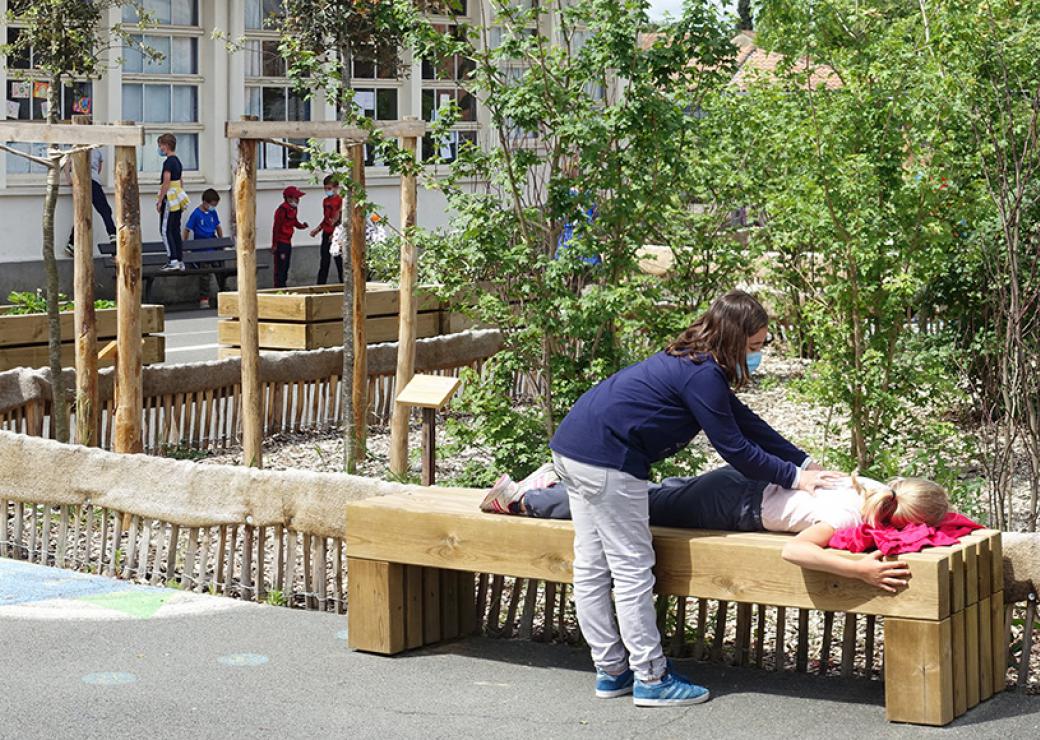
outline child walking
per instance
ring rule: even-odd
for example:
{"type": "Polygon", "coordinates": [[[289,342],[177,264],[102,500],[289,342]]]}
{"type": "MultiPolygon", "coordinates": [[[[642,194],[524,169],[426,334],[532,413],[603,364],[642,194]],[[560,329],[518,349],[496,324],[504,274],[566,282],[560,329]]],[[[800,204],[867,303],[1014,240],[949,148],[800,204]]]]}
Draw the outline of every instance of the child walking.
{"type": "Polygon", "coordinates": [[[293,233],[297,229],[306,229],[309,225],[305,222],[300,222],[297,218],[299,199],[306,194],[294,186],[288,186],[283,191],[283,203],[275,210],[271,250],[272,248],[274,263],[274,288],[286,288],[291,258],[293,233]]]}
{"type": "MultiPolygon", "coordinates": [[[[339,185],[333,175],[328,175],[324,179],[323,219],[319,225],[309,233],[312,237],[321,232],[320,255],[320,261],[317,279],[317,284],[322,285],[327,283],[332,256],[330,250],[333,234],[341,218],[343,198],[340,194],[339,185]]],[[[339,282],[343,283],[343,256],[338,254],[334,258],[339,278],[339,282]]]]}
{"type": "Polygon", "coordinates": [[[187,208],[189,199],[183,188],[182,182],[183,166],[176,154],[176,137],[170,133],[163,133],[157,140],[160,155],[164,158],[160,188],[157,198],[156,209],[159,215],[161,238],[166,249],[168,262],[162,269],[168,271],[175,270],[184,271],[186,267],[182,259],[182,249],[181,218],[183,210],[187,208]]]}
{"type": "Polygon", "coordinates": [[[648,477],[651,464],[677,453],[702,429],[722,458],[747,478],[812,492],[840,475],[820,470],[805,453],[783,437],[739,401],[731,389],[743,387],[758,364],[767,338],[768,314],[751,295],[734,290],[716,300],[708,311],[664,350],[617,373],[584,393],[561,423],[550,443],[556,470],[567,487],[574,532],[573,582],[577,617],[597,669],[596,696],[606,698],[632,693],[637,706],[668,706],[701,703],[709,697],[708,690],[673,672],[664,657],[653,604],[654,562],[648,507],[648,477]]]}

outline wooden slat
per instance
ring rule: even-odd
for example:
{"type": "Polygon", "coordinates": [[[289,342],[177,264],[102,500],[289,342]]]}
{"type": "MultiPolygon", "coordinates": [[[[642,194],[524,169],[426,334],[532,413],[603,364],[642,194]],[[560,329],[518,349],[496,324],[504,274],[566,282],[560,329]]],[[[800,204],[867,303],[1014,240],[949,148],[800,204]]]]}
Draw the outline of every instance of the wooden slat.
{"type": "Polygon", "coordinates": [[[964,547],[963,551],[964,561],[965,585],[965,605],[976,604],[979,599],[978,558],[977,548],[973,545],[974,541],[967,536],[961,540],[964,547]]]}
{"type": "Polygon", "coordinates": [[[826,675],[828,671],[830,664],[831,645],[833,633],[833,629],[834,613],[829,611],[824,613],[824,623],[821,647],[819,666],[818,670],[821,675],[826,675]]]}
{"type": "Polygon", "coordinates": [[[477,628],[477,622],[475,614],[475,574],[466,572],[457,572],[458,586],[459,634],[465,636],[473,634],[477,628]]]}
{"type": "Polygon", "coordinates": [[[405,634],[406,648],[411,649],[421,647],[424,643],[423,597],[424,593],[423,576],[423,569],[418,566],[404,566],[405,602],[405,634]]]}
{"type": "MultiPolygon", "coordinates": [[[[993,665],[992,671],[993,679],[993,694],[1002,692],[1006,686],[1007,662],[1008,643],[1005,639],[1004,608],[1003,591],[996,591],[991,598],[991,639],[992,645],[991,654],[993,665]]],[[[999,543],[999,534],[995,542],[999,543]]]]}
{"type": "Polygon", "coordinates": [[[846,613],[844,620],[842,646],[842,651],[841,666],[840,670],[843,677],[851,677],[853,673],[855,658],[857,638],[857,616],[853,613],[846,613]]]}
{"type": "MultiPolygon", "coordinates": [[[[919,553],[902,556],[911,570],[910,586],[897,595],[888,594],[859,581],[802,569],[782,560],[781,551],[789,536],[763,533],[757,540],[738,533],[654,528],[654,542],[657,555],[656,576],[658,592],[740,602],[929,619],[948,616],[950,607],[949,557],[919,553]]],[[[352,557],[570,583],[574,533],[569,522],[498,516],[480,513],[477,505],[484,492],[433,488],[425,492],[380,497],[347,504],[347,544],[352,557]]],[[[841,557],[859,558],[864,556],[842,552],[841,557]]]]}
{"type": "Polygon", "coordinates": [[[295,575],[298,532],[291,530],[286,530],[287,542],[285,573],[285,580],[282,587],[283,593],[288,603],[292,604],[292,597],[295,575]]]}
{"type": "Polygon", "coordinates": [[[980,680],[981,676],[979,662],[979,626],[978,603],[972,603],[965,607],[965,664],[966,686],[966,702],[968,710],[974,707],[980,702],[980,680]]]}
{"type": "Polygon", "coordinates": [[[798,619],[796,657],[796,665],[795,670],[799,672],[806,672],[808,667],[808,643],[809,613],[807,609],[799,609],[798,619]]]}
{"type": "Polygon", "coordinates": [[[932,621],[886,618],[885,623],[885,676],[886,716],[890,721],[943,726],[953,720],[952,639],[951,620],[932,621]]]}
{"type": "Polygon", "coordinates": [[[440,574],[437,568],[423,568],[423,626],[424,644],[432,644],[441,641],[441,608],[440,603],[441,593],[440,574]]]}
{"type": "MultiPolygon", "coordinates": [[[[987,597],[979,601],[979,669],[980,673],[979,686],[979,695],[980,701],[987,701],[993,694],[993,647],[991,597],[987,597]]],[[[988,580],[989,567],[985,568],[988,580]]],[[[988,552],[988,540],[986,543],[988,552]]]]}
{"type": "Polygon", "coordinates": [[[354,649],[392,655],[406,648],[404,572],[404,567],[396,564],[348,558],[348,596],[351,607],[348,611],[348,643],[354,649]]]}
{"type": "MultiPolygon", "coordinates": [[[[441,585],[440,599],[441,611],[441,639],[453,639],[459,636],[458,591],[458,572],[444,569],[440,571],[441,585]]],[[[519,589],[515,583],[513,590],[514,595],[511,599],[510,614],[508,618],[511,625],[515,617],[519,593],[519,589]]]]}
{"type": "Polygon", "coordinates": [[[962,610],[951,614],[952,646],[953,693],[954,712],[955,718],[963,715],[967,710],[967,662],[966,639],[966,613],[962,610]]]}
{"type": "Polygon", "coordinates": [[[774,670],[781,671],[785,670],[786,656],[786,607],[777,607],[776,628],[774,654],[774,670]]]}

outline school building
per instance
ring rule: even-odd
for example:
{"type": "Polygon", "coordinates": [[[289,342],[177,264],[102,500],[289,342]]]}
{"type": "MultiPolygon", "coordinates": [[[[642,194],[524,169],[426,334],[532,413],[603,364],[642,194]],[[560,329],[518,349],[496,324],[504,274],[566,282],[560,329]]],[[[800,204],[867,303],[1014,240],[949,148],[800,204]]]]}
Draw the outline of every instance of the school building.
{"type": "MultiPolygon", "coordinates": [[[[184,182],[195,208],[204,189],[213,187],[223,197],[218,211],[228,234],[235,143],[224,138],[224,122],[253,114],[261,120],[335,120],[335,109],[320,94],[308,101],[294,93],[277,50],[278,35],[265,27],[265,19],[277,11],[281,0],[144,0],[158,23],[141,32],[141,42],[165,55],[156,62],[131,49],[108,52],[104,77],[77,83],[63,92],[61,118],[89,112],[97,123],[126,120],[144,123],[148,142],[138,152],[143,240],[160,240],[155,201],[161,166],[154,138],[165,131],[175,134],[185,171],[184,182]],[[226,39],[245,41],[239,51],[229,51],[226,39]]],[[[456,100],[464,112],[449,141],[438,143],[441,156],[452,157],[460,140],[480,141],[487,131],[486,112],[457,83],[465,62],[460,58],[437,64],[426,63],[402,49],[403,75],[398,78],[375,63],[352,63],[351,80],[358,104],[377,121],[416,116],[429,121],[446,100],[456,100]]],[[[0,303],[11,290],[32,290],[44,284],[41,254],[41,226],[45,184],[44,167],[0,151],[0,303]]],[[[267,261],[270,222],[286,185],[295,185],[309,193],[301,202],[300,219],[316,226],[321,216],[321,189],[300,166],[300,154],[272,144],[261,148],[258,177],[258,253],[267,261]]],[[[1,70],[8,119],[43,120],[46,113],[46,81],[33,64],[32,53],[7,60],[1,70]]],[[[370,196],[394,225],[398,220],[399,180],[371,159],[365,173],[370,196]]],[[[301,230],[296,237],[290,285],[313,284],[317,270],[317,240],[301,230]]],[[[73,218],[68,185],[63,185],[56,216],[56,245],[65,293],[71,290],[72,261],[63,252],[73,218]]],[[[441,227],[450,221],[441,194],[420,190],[417,222],[424,227],[441,227]]],[[[478,0],[454,0],[460,16],[430,15],[447,29],[461,18],[475,25],[492,12],[478,0]]],[[[185,278],[157,281],[155,298],[168,302],[193,299],[197,281],[185,278]]],[[[114,276],[97,262],[98,295],[111,295],[114,276]]],[[[111,8],[109,25],[135,23],[135,10],[111,8]]],[[[113,180],[111,147],[105,153],[103,184],[111,203],[113,180]]],[[[17,23],[7,24],[0,15],[3,38],[14,39],[20,31],[17,23]]],[[[94,244],[107,237],[99,217],[94,213],[94,244]]],[[[260,286],[271,285],[270,269],[260,273],[260,286]]],[[[7,0],[0,0],[0,10],[6,11],[7,0]]]]}

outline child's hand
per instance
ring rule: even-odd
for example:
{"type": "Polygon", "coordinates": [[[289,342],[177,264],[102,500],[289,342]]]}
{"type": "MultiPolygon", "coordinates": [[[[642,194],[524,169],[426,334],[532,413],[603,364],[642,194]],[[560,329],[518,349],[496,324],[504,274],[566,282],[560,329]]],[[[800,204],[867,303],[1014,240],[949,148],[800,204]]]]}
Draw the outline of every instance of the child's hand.
{"type": "Polygon", "coordinates": [[[313,237],[317,235],[320,230],[320,228],[315,228],[309,232],[310,236],[313,237]]]}
{"type": "Polygon", "coordinates": [[[871,586],[893,593],[906,586],[910,571],[904,561],[882,561],[883,554],[879,551],[875,551],[870,557],[858,561],[857,566],[859,573],[858,577],[871,586]]]}
{"type": "Polygon", "coordinates": [[[303,222],[302,227],[303,228],[305,229],[308,228],[309,224],[307,222],[303,222]]]}

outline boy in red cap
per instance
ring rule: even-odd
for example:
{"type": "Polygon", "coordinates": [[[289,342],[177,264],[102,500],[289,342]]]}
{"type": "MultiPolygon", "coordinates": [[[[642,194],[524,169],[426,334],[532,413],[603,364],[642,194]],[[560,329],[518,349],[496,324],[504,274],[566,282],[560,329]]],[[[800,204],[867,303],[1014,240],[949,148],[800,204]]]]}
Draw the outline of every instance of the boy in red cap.
{"type": "Polygon", "coordinates": [[[271,249],[273,253],[274,265],[274,288],[281,288],[286,287],[291,259],[292,239],[295,229],[306,229],[309,225],[305,222],[301,223],[297,218],[299,199],[306,194],[294,186],[288,186],[283,191],[284,202],[275,211],[271,249]]]}

